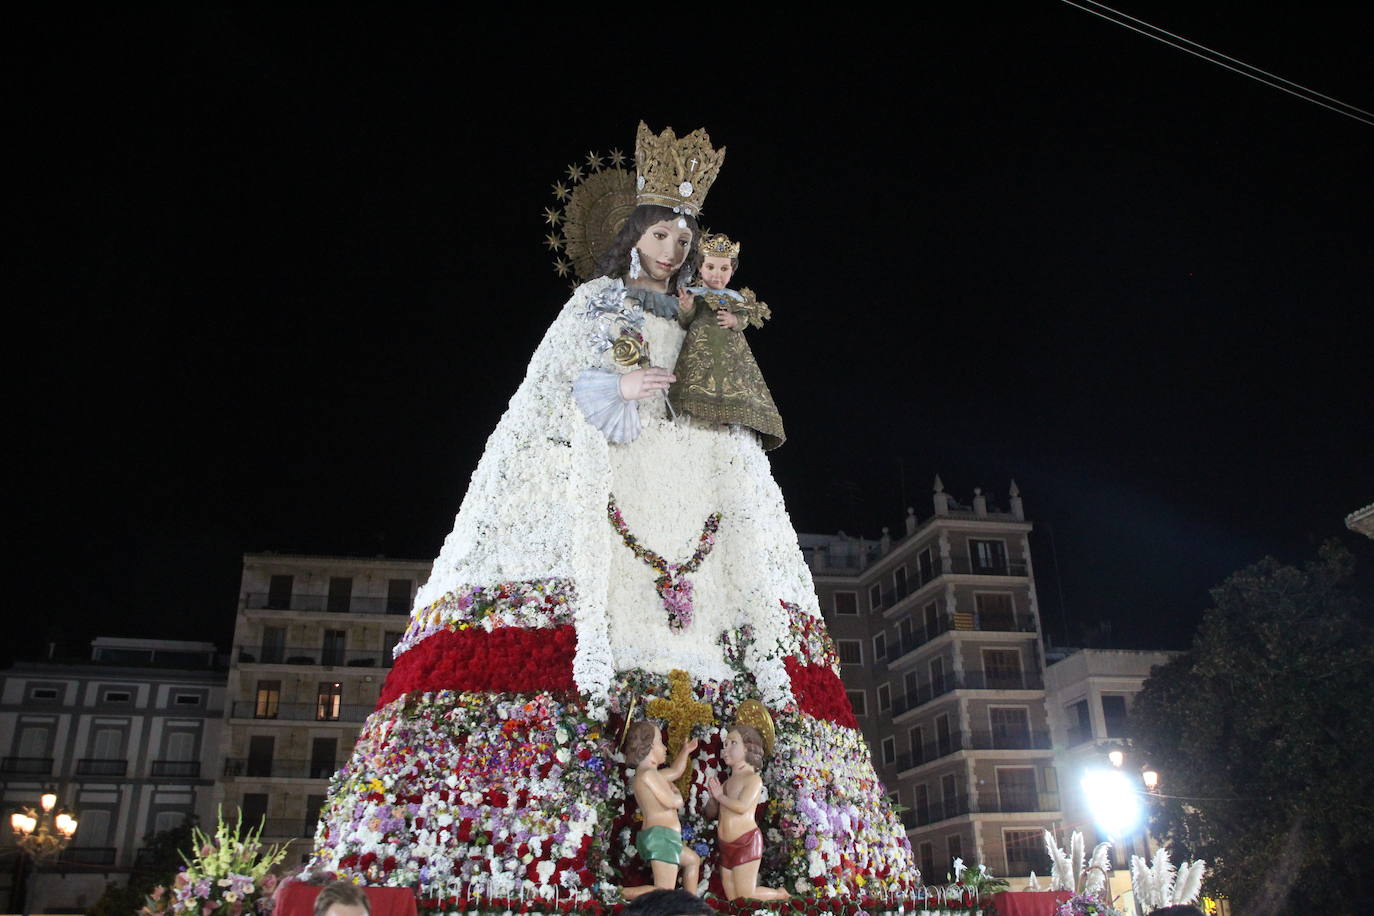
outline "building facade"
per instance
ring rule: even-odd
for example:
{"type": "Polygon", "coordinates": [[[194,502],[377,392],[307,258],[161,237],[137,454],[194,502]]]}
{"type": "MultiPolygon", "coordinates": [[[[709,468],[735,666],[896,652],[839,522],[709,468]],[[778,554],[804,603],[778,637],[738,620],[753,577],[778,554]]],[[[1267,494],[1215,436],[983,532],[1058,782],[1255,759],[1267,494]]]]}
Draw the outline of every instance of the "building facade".
{"type": "Polygon", "coordinates": [[[926,881],[944,881],[954,858],[984,863],[996,874],[1018,876],[1047,869],[1042,830],[1061,828],[1064,818],[1045,695],[1044,656],[1029,542],[1031,527],[1014,481],[1006,510],[999,509],[978,489],[968,506],[959,504],[936,477],[932,516],[922,521],[909,508],[903,537],[894,540],[886,529],[878,541],[802,534],[801,538],[855,711],[893,800],[900,805],[919,867],[926,881]]]}
{"type": "Polygon", "coordinates": [[[429,576],[430,563],[395,559],[251,554],[245,556],[228,680],[220,788],[226,813],[238,809],[247,823],[264,822],[264,838],[293,845],[287,861],[296,862],[308,853],[330,776],[347,760],[366,716],[373,710],[392,660],[392,650],[406,628],[416,590],[429,576]]]}
{"type": "MultiPolygon", "coordinates": [[[[225,694],[225,666],[211,643],[100,637],[93,641],[89,660],[20,662],[0,675],[0,783],[6,825],[12,811],[37,806],[39,794],[48,788],[57,793],[60,805],[78,815],[78,830],[58,862],[30,878],[28,903],[31,911],[79,912],[100,897],[107,883],[126,881],[146,835],[179,826],[190,814],[212,824],[225,694]]],[[[17,852],[8,829],[3,835],[6,854],[17,852]]],[[[14,870],[7,870],[3,881],[13,882],[14,870]]]]}

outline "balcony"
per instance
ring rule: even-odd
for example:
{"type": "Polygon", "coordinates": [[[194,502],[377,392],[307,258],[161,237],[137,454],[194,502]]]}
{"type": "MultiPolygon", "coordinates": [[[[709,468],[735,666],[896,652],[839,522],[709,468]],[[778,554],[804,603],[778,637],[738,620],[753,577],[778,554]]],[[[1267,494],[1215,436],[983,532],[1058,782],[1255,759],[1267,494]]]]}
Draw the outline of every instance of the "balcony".
{"type": "Polygon", "coordinates": [[[329,779],[343,764],[330,761],[295,760],[246,758],[230,758],[225,761],[224,777],[229,778],[284,778],[329,779]]]}
{"type": "Polygon", "coordinates": [[[7,756],[0,759],[0,773],[16,775],[43,776],[52,776],[54,759],[50,757],[23,757],[7,756]]]}
{"type": "Polygon", "coordinates": [[[956,574],[1009,577],[1024,577],[1028,575],[1027,563],[1015,561],[1006,561],[994,563],[981,563],[966,555],[950,555],[947,572],[956,574]]]}
{"type": "Polygon", "coordinates": [[[328,703],[279,703],[260,701],[236,701],[232,704],[231,718],[270,720],[330,722],[363,722],[373,710],[373,705],[332,705],[328,703]]]}
{"type": "Polygon", "coordinates": [[[120,778],[126,775],[128,764],[127,759],[81,758],[76,761],[75,773],[79,776],[96,776],[120,778]]]}
{"type": "Polygon", "coordinates": [[[315,834],[317,821],[294,818],[276,818],[265,820],[261,836],[265,838],[279,839],[312,838],[315,834]]]}
{"type": "Polygon", "coordinates": [[[941,614],[935,619],[922,626],[918,624],[916,631],[892,640],[887,646],[886,660],[890,664],[948,631],[1011,632],[1032,633],[1036,631],[1035,619],[1030,615],[1001,615],[957,613],[952,620],[945,614],[941,614]]]}
{"type": "Polygon", "coordinates": [[[150,776],[154,778],[196,778],[200,776],[201,765],[200,761],[167,760],[154,760],[151,765],[150,776]]]}
{"type": "Polygon", "coordinates": [[[924,826],[966,814],[972,813],[966,796],[958,795],[923,804],[918,803],[912,813],[911,824],[906,824],[908,829],[924,826]]]}
{"type": "Polygon", "coordinates": [[[267,593],[248,593],[245,600],[247,610],[280,610],[337,613],[357,613],[402,616],[408,616],[411,610],[409,597],[404,602],[393,600],[385,596],[372,597],[354,596],[349,597],[322,595],[293,594],[289,596],[274,595],[267,593]]]}
{"type": "Polygon", "coordinates": [[[914,690],[895,698],[893,702],[892,715],[896,717],[955,690],[964,689],[989,690],[1043,690],[1043,680],[1040,674],[1033,672],[1010,672],[971,670],[957,675],[949,674],[937,680],[918,685],[914,690]]]}
{"type": "Polygon", "coordinates": [[[58,860],[59,864],[91,866],[114,866],[116,859],[116,848],[112,847],[78,846],[70,846],[60,852],[58,860]]]}
{"type": "Polygon", "coordinates": [[[293,647],[269,645],[256,646],[241,646],[237,658],[240,664],[278,664],[308,666],[354,667],[376,667],[389,668],[393,662],[390,650],[376,649],[347,650],[317,646],[309,647],[293,647]]]}
{"type": "Polygon", "coordinates": [[[1044,731],[1016,731],[994,732],[979,731],[970,734],[953,732],[946,738],[926,743],[916,754],[908,753],[898,755],[897,768],[902,771],[934,761],[961,751],[1008,750],[1051,750],[1052,744],[1049,733],[1044,731]]]}
{"type": "Polygon", "coordinates": [[[1032,813],[1055,812],[1060,810],[1059,798],[1057,794],[1035,795],[1028,793],[1008,793],[998,797],[979,801],[977,808],[980,813],[1032,813]]]}

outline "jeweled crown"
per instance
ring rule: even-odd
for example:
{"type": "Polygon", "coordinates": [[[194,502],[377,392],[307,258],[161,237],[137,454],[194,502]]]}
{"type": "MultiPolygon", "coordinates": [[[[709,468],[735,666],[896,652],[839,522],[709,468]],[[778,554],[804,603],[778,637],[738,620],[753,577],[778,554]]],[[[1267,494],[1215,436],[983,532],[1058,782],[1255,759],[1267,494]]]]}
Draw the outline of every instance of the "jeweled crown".
{"type": "Polygon", "coordinates": [[[739,257],[741,246],[739,242],[732,242],[725,233],[712,233],[704,236],[699,245],[699,250],[703,257],[721,257],[735,259],[739,257]]]}
{"type": "Polygon", "coordinates": [[[658,204],[688,215],[698,214],[724,160],[725,148],[714,150],[704,127],[678,139],[670,126],[656,137],[642,120],[637,131],[635,160],[637,168],[636,193],[638,204],[658,204]]]}

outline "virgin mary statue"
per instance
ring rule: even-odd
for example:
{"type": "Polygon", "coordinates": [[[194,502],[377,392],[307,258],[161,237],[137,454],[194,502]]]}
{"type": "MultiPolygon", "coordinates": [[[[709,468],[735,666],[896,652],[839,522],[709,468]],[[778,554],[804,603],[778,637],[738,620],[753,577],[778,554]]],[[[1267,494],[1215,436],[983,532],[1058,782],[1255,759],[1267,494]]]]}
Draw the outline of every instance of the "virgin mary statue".
{"type": "Polygon", "coordinates": [[[693,735],[702,743],[681,781],[683,837],[713,869],[715,829],[703,812],[722,737],[745,707],[767,709],[766,807],[758,817],[766,842],[759,880],[798,895],[898,894],[916,879],[906,835],[891,810],[847,700],[810,576],[756,432],[674,416],[664,395],[682,339],[675,294],[699,262],[697,215],[725,157],[701,129],[678,139],[670,129],[656,135],[639,124],[634,171],[607,167],[576,187],[563,214],[567,248],[584,278],[547,331],[487,445],[427,584],[421,589],[377,707],[363,728],[350,762],[336,774],[317,830],[314,868],[351,874],[368,884],[415,887],[425,901],[476,897],[606,900],[646,868],[634,855],[635,812],[619,741],[630,722],[647,717],[665,727],[670,754],[693,735]]]}

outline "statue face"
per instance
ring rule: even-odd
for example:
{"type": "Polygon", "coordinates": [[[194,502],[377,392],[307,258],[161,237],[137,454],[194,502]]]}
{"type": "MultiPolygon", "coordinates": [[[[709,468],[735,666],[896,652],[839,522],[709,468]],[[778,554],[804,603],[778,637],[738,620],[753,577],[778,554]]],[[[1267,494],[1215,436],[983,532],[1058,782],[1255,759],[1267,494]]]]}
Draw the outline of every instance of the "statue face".
{"type": "Polygon", "coordinates": [[[644,233],[636,244],[640,254],[641,266],[646,275],[653,280],[665,284],[668,279],[686,261],[692,241],[692,232],[689,228],[677,226],[676,221],[665,220],[651,225],[644,233]]]}
{"type": "Polygon", "coordinates": [[[746,762],[746,751],[745,744],[739,732],[733,730],[728,733],[722,746],[721,757],[726,766],[734,768],[746,762]]]}
{"type": "Polygon", "coordinates": [[[662,765],[666,759],[666,749],[660,733],[656,730],[654,734],[653,743],[651,747],[649,756],[652,763],[656,766],[662,765]]]}
{"type": "Polygon", "coordinates": [[[710,256],[705,258],[701,267],[702,280],[707,287],[713,290],[719,290],[727,287],[732,276],[734,268],[731,259],[727,257],[710,256]]]}

